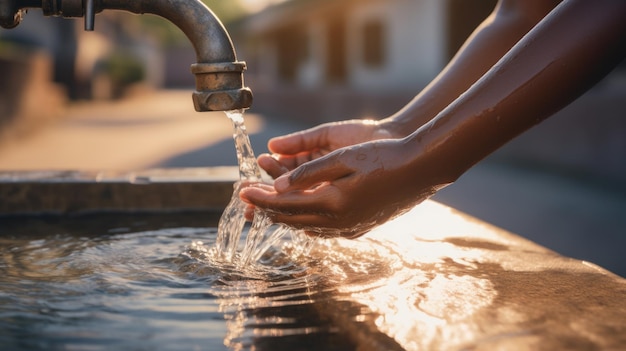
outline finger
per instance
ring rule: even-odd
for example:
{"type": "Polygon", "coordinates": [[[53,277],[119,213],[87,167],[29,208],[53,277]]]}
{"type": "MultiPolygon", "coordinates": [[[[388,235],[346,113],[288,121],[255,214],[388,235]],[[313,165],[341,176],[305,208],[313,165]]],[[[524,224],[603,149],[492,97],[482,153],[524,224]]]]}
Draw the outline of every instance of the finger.
{"type": "Polygon", "coordinates": [[[319,157],[320,152],[316,152],[316,156],[310,153],[302,153],[295,155],[263,154],[258,157],[257,161],[264,170],[274,178],[275,178],[315,158],[319,157]]]}
{"type": "Polygon", "coordinates": [[[277,193],[260,184],[259,186],[253,185],[242,189],[239,194],[240,198],[249,205],[246,208],[246,218],[248,218],[248,211],[257,207],[262,208],[265,212],[272,220],[273,222],[286,224],[298,228],[305,226],[315,226],[324,222],[321,214],[305,214],[307,213],[297,214],[293,211],[303,210],[301,209],[296,209],[290,201],[293,201],[284,196],[280,197],[277,193]]]}
{"type": "Polygon", "coordinates": [[[283,136],[270,139],[268,143],[268,148],[271,152],[280,154],[293,155],[326,146],[327,144],[328,126],[322,125],[313,128],[283,136]]]}
{"type": "Polygon", "coordinates": [[[272,156],[268,154],[263,154],[258,157],[257,161],[260,167],[263,169],[274,179],[279,177],[283,174],[287,172],[293,168],[289,168],[288,164],[293,162],[287,162],[287,164],[280,162],[277,158],[272,156]]]}
{"type": "Polygon", "coordinates": [[[347,228],[338,227],[338,221],[329,203],[337,203],[332,198],[332,186],[322,187],[314,190],[303,192],[297,192],[301,195],[292,193],[286,194],[279,194],[265,186],[247,188],[240,194],[245,202],[254,204],[261,208],[274,223],[281,223],[297,229],[303,229],[307,235],[329,238],[334,237],[356,238],[366,233],[368,228],[359,226],[347,228]]]}
{"type": "Polygon", "coordinates": [[[258,182],[251,183],[253,182],[249,182],[245,183],[242,183],[242,185],[239,192],[240,198],[243,191],[245,193],[246,189],[251,188],[259,189],[262,191],[269,193],[275,192],[275,191],[274,187],[270,184],[258,182]]]}
{"type": "Polygon", "coordinates": [[[333,153],[318,159],[305,163],[276,179],[274,186],[277,191],[281,193],[296,190],[302,190],[309,189],[325,182],[330,182],[348,176],[355,172],[340,161],[339,156],[342,154],[333,153]]]}
{"type": "Polygon", "coordinates": [[[245,187],[239,193],[240,198],[245,202],[253,205],[267,211],[289,215],[313,213],[314,214],[324,214],[331,213],[338,201],[336,198],[337,192],[333,185],[321,186],[314,189],[281,193],[266,185],[245,187]]]}
{"type": "Polygon", "coordinates": [[[250,204],[247,206],[246,207],[244,212],[244,216],[247,221],[252,222],[254,218],[255,206],[250,204]]]}

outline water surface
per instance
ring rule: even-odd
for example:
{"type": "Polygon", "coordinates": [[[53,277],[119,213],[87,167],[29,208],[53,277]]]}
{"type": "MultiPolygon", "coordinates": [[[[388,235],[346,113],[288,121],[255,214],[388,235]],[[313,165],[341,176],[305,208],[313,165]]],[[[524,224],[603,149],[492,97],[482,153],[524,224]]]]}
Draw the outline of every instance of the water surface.
{"type": "Polygon", "coordinates": [[[626,305],[626,281],[590,264],[566,258],[525,240],[461,216],[436,203],[428,202],[356,240],[331,239],[318,241],[306,254],[288,234],[263,254],[257,263],[241,266],[239,260],[222,260],[215,250],[217,217],[212,220],[205,215],[106,216],[67,218],[22,218],[0,221],[0,350],[433,350],[492,350],[496,349],[569,350],[621,350],[626,346],[626,305]]]}
{"type": "Polygon", "coordinates": [[[157,216],[157,221],[151,216],[98,217],[63,220],[56,218],[3,221],[0,238],[0,342],[3,350],[202,350],[255,349],[346,350],[356,349],[355,330],[362,330],[373,345],[384,343],[390,349],[401,349],[387,336],[377,331],[373,321],[375,316],[359,304],[341,298],[334,281],[323,274],[324,267],[321,263],[301,255],[288,239],[284,237],[281,249],[270,249],[261,259],[261,263],[242,269],[215,256],[216,226],[194,216],[157,216]]]}

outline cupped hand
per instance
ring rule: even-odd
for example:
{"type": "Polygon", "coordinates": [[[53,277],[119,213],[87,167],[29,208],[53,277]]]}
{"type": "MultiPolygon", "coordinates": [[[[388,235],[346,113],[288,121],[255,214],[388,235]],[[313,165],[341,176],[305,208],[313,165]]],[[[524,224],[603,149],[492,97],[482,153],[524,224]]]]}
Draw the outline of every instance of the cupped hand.
{"type": "Polygon", "coordinates": [[[385,123],[369,120],[350,120],[346,121],[326,123],[310,129],[271,139],[268,143],[268,147],[272,155],[268,154],[259,155],[258,160],[259,165],[271,176],[276,179],[283,174],[307,162],[321,157],[340,148],[365,142],[375,140],[395,137],[385,123]]]}
{"type": "Polygon", "coordinates": [[[438,173],[430,167],[428,154],[407,146],[404,139],[385,139],[355,145],[337,150],[303,164],[277,178],[273,186],[268,184],[251,184],[243,188],[240,193],[241,198],[248,203],[264,210],[274,222],[283,223],[296,228],[303,229],[309,234],[327,237],[338,236],[353,238],[363,235],[376,226],[404,212],[430,196],[445,183],[438,180],[438,173]]]}

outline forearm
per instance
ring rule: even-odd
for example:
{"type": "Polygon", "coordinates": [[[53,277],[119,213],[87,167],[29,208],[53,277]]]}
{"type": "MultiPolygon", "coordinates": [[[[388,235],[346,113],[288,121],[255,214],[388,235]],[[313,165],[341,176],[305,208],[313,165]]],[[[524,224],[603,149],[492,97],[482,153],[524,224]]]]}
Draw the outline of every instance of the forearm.
{"type": "Polygon", "coordinates": [[[473,84],[486,72],[524,35],[544,16],[555,6],[558,1],[536,0],[528,0],[518,1],[502,0],[490,16],[476,29],[442,72],[407,105],[397,113],[383,121],[386,127],[391,130],[392,134],[404,136],[413,132],[422,125],[433,118],[473,84]]]}
{"type": "Polygon", "coordinates": [[[422,148],[427,145],[425,152],[437,156],[443,173],[453,180],[478,161],[524,131],[548,117],[574,100],[607,74],[625,57],[626,47],[626,1],[618,0],[589,1],[584,0],[568,0],[558,7],[517,44],[474,85],[428,123],[409,137],[422,148]]]}

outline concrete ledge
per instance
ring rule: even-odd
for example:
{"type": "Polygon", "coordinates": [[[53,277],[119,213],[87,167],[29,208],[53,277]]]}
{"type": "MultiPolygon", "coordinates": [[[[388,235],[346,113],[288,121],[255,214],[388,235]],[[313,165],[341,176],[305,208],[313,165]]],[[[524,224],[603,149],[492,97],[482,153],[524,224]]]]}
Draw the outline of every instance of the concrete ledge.
{"type": "MultiPolygon", "coordinates": [[[[370,273],[357,279],[345,274],[341,262],[321,273],[330,281],[336,282],[335,289],[346,296],[344,300],[356,301],[379,315],[372,324],[399,344],[402,348],[378,347],[369,332],[360,327],[353,334],[361,350],[591,350],[626,350],[626,281],[591,263],[565,257],[532,242],[430,200],[429,199],[405,214],[377,228],[358,240],[339,240],[316,247],[311,254],[331,261],[334,255],[350,258],[344,267],[353,268],[358,278],[361,267],[374,267],[388,274],[381,277],[370,273]],[[387,251],[379,247],[394,248],[387,251]]],[[[320,310],[339,326],[350,326],[354,319],[341,305],[329,303],[320,310]]]]}
{"type": "Polygon", "coordinates": [[[123,174],[102,172],[54,171],[28,172],[0,172],[0,216],[55,214],[74,214],[98,212],[152,212],[221,211],[228,203],[233,193],[233,184],[238,178],[237,167],[215,167],[211,168],[157,169],[123,174]]]}

